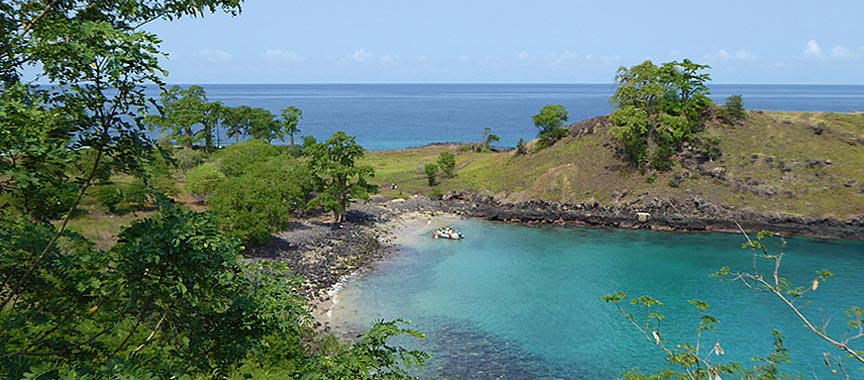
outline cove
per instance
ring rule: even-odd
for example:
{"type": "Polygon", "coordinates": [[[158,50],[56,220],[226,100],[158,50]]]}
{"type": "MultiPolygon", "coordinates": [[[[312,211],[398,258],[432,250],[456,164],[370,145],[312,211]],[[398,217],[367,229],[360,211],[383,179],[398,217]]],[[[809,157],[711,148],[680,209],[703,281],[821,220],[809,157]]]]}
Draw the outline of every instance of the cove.
{"type": "MultiPolygon", "coordinates": [[[[656,370],[664,365],[662,353],[628,324],[612,305],[601,302],[601,295],[621,290],[631,296],[650,295],[666,303],[661,310],[667,317],[662,329],[670,343],[694,343],[698,315],[686,301],[698,298],[712,305],[709,314],[721,320],[716,332],[703,337],[703,347],[719,341],[727,353],[721,360],[751,365],[751,357],[768,355],[772,348],[772,328],[782,332],[793,363],[782,368],[808,377],[828,375],[821,353],[843,356],[811,333],[774,297],[749,290],[739,283],[724,282],[708,276],[724,266],[741,271],[752,267],[752,252],[741,249],[742,235],[713,233],[693,234],[573,227],[534,227],[469,219],[452,222],[467,238],[461,241],[432,240],[429,234],[443,221],[416,229],[401,238],[400,252],[376,264],[374,269],[349,280],[338,294],[330,322],[337,333],[348,335],[369,327],[376,320],[401,318],[413,321],[412,326],[428,335],[424,341],[399,341],[433,355],[424,374],[469,379],[618,379],[625,369],[656,370]]],[[[847,324],[843,312],[852,305],[864,306],[864,241],[826,241],[789,237],[781,274],[797,285],[808,286],[819,269],[828,269],[836,275],[807,297],[809,304],[800,303],[804,312],[817,322],[831,318],[828,332],[841,336],[847,324]]],[[[846,359],[846,366],[858,369],[846,359]]]]}

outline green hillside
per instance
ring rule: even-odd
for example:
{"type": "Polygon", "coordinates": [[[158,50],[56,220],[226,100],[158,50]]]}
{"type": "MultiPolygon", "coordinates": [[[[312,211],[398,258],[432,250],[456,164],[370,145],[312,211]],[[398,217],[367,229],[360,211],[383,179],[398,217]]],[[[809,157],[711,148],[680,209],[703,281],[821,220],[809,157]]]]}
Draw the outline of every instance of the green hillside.
{"type": "Polygon", "coordinates": [[[719,139],[722,155],[718,160],[696,163],[685,154],[676,156],[672,171],[642,174],[628,167],[615,153],[609,131],[611,126],[605,116],[570,125],[571,135],[549,148],[532,154],[517,156],[515,152],[475,153],[459,145],[431,146],[399,151],[369,152],[365,161],[375,167],[382,192],[385,196],[405,196],[414,193],[432,193],[423,171],[424,163],[433,161],[439,152],[448,151],[457,155],[457,177],[450,179],[439,176],[438,192],[473,191],[486,193],[506,201],[537,199],[574,202],[595,200],[603,204],[647,202],[655,198],[667,199],[699,196],[714,203],[766,212],[784,212],[809,216],[836,216],[841,218],[864,213],[864,114],[801,113],[750,111],[742,124],[731,126],[711,121],[703,134],[719,139]],[[396,183],[399,189],[391,190],[390,183],[396,183]]]}

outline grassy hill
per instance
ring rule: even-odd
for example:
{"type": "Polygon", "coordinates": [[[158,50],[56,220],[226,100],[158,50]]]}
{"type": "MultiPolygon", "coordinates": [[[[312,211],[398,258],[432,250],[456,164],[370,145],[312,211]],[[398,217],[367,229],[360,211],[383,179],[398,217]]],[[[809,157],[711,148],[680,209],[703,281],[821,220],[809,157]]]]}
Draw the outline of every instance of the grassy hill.
{"type": "Polygon", "coordinates": [[[841,218],[864,213],[864,114],[803,113],[750,111],[745,122],[734,127],[711,121],[704,133],[719,140],[722,156],[717,160],[697,164],[679,156],[671,172],[642,174],[627,167],[614,153],[606,117],[599,117],[570,125],[571,135],[549,148],[533,154],[518,156],[513,152],[491,153],[475,153],[461,145],[443,145],[396,151],[368,152],[365,163],[374,166],[384,195],[397,197],[417,193],[431,193],[423,169],[424,163],[433,161],[440,152],[448,151],[457,155],[457,177],[450,179],[439,177],[438,191],[471,191],[487,193],[505,201],[536,199],[573,202],[595,201],[605,204],[619,203],[636,204],[656,198],[667,199],[698,196],[717,204],[763,212],[783,212],[815,217],[834,216],[841,218]],[[392,182],[399,186],[397,190],[389,189],[392,182]]]}

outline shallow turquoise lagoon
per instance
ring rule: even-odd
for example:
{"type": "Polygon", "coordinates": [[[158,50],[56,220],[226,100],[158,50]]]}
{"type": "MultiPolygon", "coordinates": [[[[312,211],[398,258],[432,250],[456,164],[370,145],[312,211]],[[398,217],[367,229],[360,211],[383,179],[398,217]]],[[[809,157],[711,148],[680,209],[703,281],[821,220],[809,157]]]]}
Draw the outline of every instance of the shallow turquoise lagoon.
{"type": "MultiPolygon", "coordinates": [[[[840,354],[809,332],[777,299],[746,289],[742,284],[725,282],[708,276],[723,266],[744,270],[752,266],[752,253],[741,249],[742,236],[731,234],[690,234],[570,227],[532,227],[463,219],[455,224],[468,238],[462,241],[434,240],[428,237],[433,225],[406,238],[402,252],[376,265],[376,269],[349,280],[338,296],[332,319],[335,329],[347,335],[368,327],[376,320],[402,318],[413,321],[413,326],[427,334],[427,340],[407,343],[433,355],[427,371],[432,374],[469,379],[616,379],[627,368],[657,369],[664,362],[661,353],[622,318],[612,305],[601,302],[601,295],[621,290],[632,296],[650,295],[665,302],[663,331],[672,343],[695,342],[696,314],[686,300],[697,298],[712,304],[711,314],[721,321],[717,331],[702,339],[705,346],[719,341],[728,354],[722,358],[750,365],[752,356],[768,354],[772,348],[771,328],[783,332],[794,364],[785,368],[813,379],[813,374],[828,378],[821,352],[840,354]]],[[[809,285],[818,269],[830,269],[836,276],[807,297],[811,302],[802,309],[817,322],[830,319],[829,330],[839,336],[847,325],[843,312],[851,305],[864,306],[864,242],[789,238],[782,274],[796,284],[809,285]]]]}

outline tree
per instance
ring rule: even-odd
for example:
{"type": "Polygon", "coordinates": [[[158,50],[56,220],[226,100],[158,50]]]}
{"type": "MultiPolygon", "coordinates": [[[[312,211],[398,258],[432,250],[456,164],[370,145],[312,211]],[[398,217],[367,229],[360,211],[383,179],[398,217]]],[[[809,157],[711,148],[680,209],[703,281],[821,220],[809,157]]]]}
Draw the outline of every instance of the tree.
{"type": "Polygon", "coordinates": [[[500,141],[500,136],[491,133],[491,128],[486,127],[483,134],[482,138],[482,142],[475,147],[475,152],[489,152],[491,148],[492,143],[500,141]]]}
{"type": "Polygon", "coordinates": [[[744,107],[743,100],[741,95],[733,95],[725,99],[725,105],[719,109],[718,114],[721,120],[728,124],[734,124],[746,118],[746,111],[744,107]]]}
{"type": "Polygon", "coordinates": [[[250,107],[243,105],[244,106],[232,107],[223,110],[223,123],[226,128],[226,133],[228,137],[233,137],[235,140],[235,144],[239,142],[240,137],[249,134],[250,117],[252,110],[250,107]]]}
{"type": "Polygon", "coordinates": [[[316,195],[310,203],[310,207],[320,207],[334,215],[334,221],[337,225],[343,221],[344,214],[352,200],[370,201],[370,194],[377,192],[377,186],[368,182],[374,175],[374,169],[369,166],[357,165],[356,161],[363,157],[365,151],[361,145],[357,144],[354,137],[350,137],[341,131],[333,134],[326,142],[304,145],[304,155],[309,158],[309,166],[311,174],[316,185],[316,195]]]}
{"type": "MultiPolygon", "coordinates": [[[[152,123],[169,132],[174,141],[188,148],[192,148],[193,145],[201,136],[192,129],[197,125],[203,125],[205,121],[205,115],[210,107],[204,89],[199,86],[191,86],[185,89],[175,85],[161,94],[160,114],[150,118],[152,123]]],[[[212,133],[205,133],[208,140],[212,137],[212,133]]]]}
{"type": "Polygon", "coordinates": [[[201,121],[202,129],[198,132],[204,140],[205,153],[210,154],[213,150],[213,138],[215,134],[217,141],[217,145],[221,145],[219,138],[220,133],[219,128],[223,125],[226,114],[226,107],[219,101],[205,103],[202,108],[201,121]]]}
{"type": "Polygon", "coordinates": [[[567,130],[563,128],[563,124],[568,120],[568,112],[565,107],[558,105],[547,105],[542,108],[540,112],[532,117],[534,124],[539,130],[538,137],[540,137],[539,148],[549,147],[562,138],[570,134],[567,130]]]}
{"type": "Polygon", "coordinates": [[[278,137],[284,137],[279,130],[281,130],[280,123],[272,112],[266,109],[260,108],[252,108],[248,118],[249,133],[252,138],[259,139],[269,142],[278,137]]]}
{"type": "Polygon", "coordinates": [[[284,138],[284,134],[288,134],[290,139],[290,146],[294,147],[294,136],[301,131],[298,127],[299,121],[302,120],[302,110],[294,106],[290,106],[287,108],[282,110],[281,114],[282,116],[282,134],[279,139],[284,138]]]}
{"type": "Polygon", "coordinates": [[[436,185],[436,176],[439,170],[439,166],[434,163],[426,163],[424,166],[424,171],[427,178],[427,182],[430,187],[436,185]]]}
{"type": "Polygon", "coordinates": [[[452,153],[446,152],[441,152],[438,157],[436,161],[437,165],[441,170],[448,178],[452,178],[455,176],[454,171],[456,163],[455,157],[452,153]]]}
{"type": "Polygon", "coordinates": [[[700,71],[711,68],[686,59],[681,62],[673,61],[656,67],[650,60],[630,68],[620,67],[616,76],[618,87],[612,99],[616,109],[609,119],[614,125],[612,132],[619,145],[619,152],[634,166],[644,171],[649,165],[659,170],[668,170],[670,157],[681,148],[683,142],[692,141],[701,129],[703,112],[711,105],[706,84],[710,79],[710,75],[700,71]]]}

